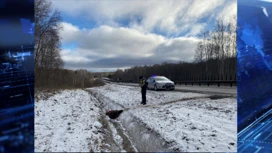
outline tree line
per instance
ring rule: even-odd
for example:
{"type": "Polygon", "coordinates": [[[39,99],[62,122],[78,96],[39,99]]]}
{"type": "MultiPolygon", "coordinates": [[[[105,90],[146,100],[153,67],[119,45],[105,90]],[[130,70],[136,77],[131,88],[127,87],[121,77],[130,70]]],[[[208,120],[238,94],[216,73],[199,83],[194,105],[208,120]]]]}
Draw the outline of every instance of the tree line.
{"type": "Polygon", "coordinates": [[[198,43],[196,48],[193,62],[187,62],[181,61],[178,63],[167,63],[157,64],[150,66],[135,66],[131,68],[123,70],[119,69],[112,75],[107,76],[114,80],[119,80],[127,82],[137,82],[140,75],[141,75],[147,78],[153,75],[161,75],[165,76],[174,81],[182,81],[205,80],[236,80],[236,21],[235,17],[234,17],[227,21],[222,18],[217,19],[215,24],[212,30],[202,31],[200,35],[201,41],[198,43]]]}

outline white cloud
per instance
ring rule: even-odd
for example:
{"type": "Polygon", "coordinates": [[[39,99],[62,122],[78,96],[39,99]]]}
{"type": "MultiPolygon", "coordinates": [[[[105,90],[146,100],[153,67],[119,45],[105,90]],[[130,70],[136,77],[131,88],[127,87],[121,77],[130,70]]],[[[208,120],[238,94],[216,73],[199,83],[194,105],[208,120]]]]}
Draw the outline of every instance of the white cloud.
{"type": "Polygon", "coordinates": [[[80,30],[77,26],[75,26],[70,23],[63,22],[62,25],[62,26],[64,30],[62,30],[61,29],[60,34],[65,43],[68,43],[74,40],[73,36],[74,37],[80,30]]]}
{"type": "Polygon", "coordinates": [[[93,29],[82,29],[74,28],[77,30],[70,30],[73,25],[67,23],[63,23],[63,30],[61,34],[63,38],[62,43],[65,44],[73,41],[77,41],[77,47],[73,50],[62,50],[62,58],[64,61],[67,68],[75,69],[82,68],[104,68],[108,69],[124,67],[128,67],[136,65],[155,64],[167,61],[177,61],[177,59],[184,61],[191,61],[193,57],[195,48],[199,40],[199,39],[191,37],[166,38],[162,36],[149,33],[143,33],[133,29],[118,27],[120,28],[115,28],[107,26],[103,26],[93,29]],[[67,38],[63,36],[70,36],[67,38]]]}
{"type": "Polygon", "coordinates": [[[85,57],[86,56],[81,56],[80,53],[80,51],[74,51],[73,49],[73,51],[69,49],[64,49],[63,51],[62,49],[61,56],[64,61],[69,63],[70,62],[81,62],[83,63],[95,61],[93,59],[85,57]]]}
{"type": "MultiPolygon", "coordinates": [[[[52,1],[55,7],[59,9],[62,12],[75,17],[83,17],[87,20],[94,20],[99,25],[108,25],[114,27],[118,27],[118,20],[126,19],[129,20],[129,24],[130,28],[134,28],[139,31],[146,32],[150,32],[155,29],[157,29],[169,35],[177,35],[180,33],[187,31],[202,18],[209,18],[215,15],[212,14],[218,14],[218,9],[223,10],[220,14],[227,16],[233,15],[235,13],[236,5],[236,0],[193,0],[195,1],[187,0],[171,0],[159,1],[155,0],[141,1],[132,0],[134,1],[87,1],[52,1]],[[189,26],[182,26],[184,25],[191,25],[189,26]],[[135,19],[139,19],[138,21],[135,19]]],[[[198,24],[204,26],[206,24],[198,24]]],[[[204,23],[206,21],[201,21],[204,23]]]]}
{"type": "Polygon", "coordinates": [[[76,48],[72,50],[63,50],[62,57],[65,62],[65,67],[73,69],[82,68],[96,70],[100,69],[111,70],[118,68],[124,68],[136,65],[155,64],[167,61],[192,61],[195,49],[199,39],[195,38],[201,31],[207,27],[211,27],[209,23],[220,16],[229,17],[236,15],[236,0],[193,0],[169,0],[162,1],[152,0],[144,1],[140,0],[120,1],[99,1],[93,0],[71,1],[57,1],[51,0],[54,6],[67,16],[73,17],[73,21],[79,18],[87,23],[90,21],[95,23],[95,28],[89,29],[82,29],[76,26],[77,22],[71,23],[63,22],[63,31],[60,32],[63,45],[76,44],[76,48]],[[125,26],[122,27],[122,22],[127,22],[125,26]]]}
{"type": "Polygon", "coordinates": [[[222,11],[218,14],[217,19],[220,18],[222,18],[225,22],[230,20],[237,16],[237,2],[235,1],[230,1],[226,4],[226,8],[225,6],[223,10],[222,8],[222,11]]]}
{"type": "Polygon", "coordinates": [[[204,30],[204,28],[206,24],[196,24],[192,26],[190,32],[187,33],[186,36],[194,36],[198,34],[203,30],[204,30]]]}

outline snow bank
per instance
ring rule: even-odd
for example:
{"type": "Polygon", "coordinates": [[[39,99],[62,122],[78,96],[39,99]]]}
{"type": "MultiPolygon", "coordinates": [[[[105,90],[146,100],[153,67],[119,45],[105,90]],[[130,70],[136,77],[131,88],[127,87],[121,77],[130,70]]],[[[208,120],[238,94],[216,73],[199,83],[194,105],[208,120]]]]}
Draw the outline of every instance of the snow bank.
{"type": "Polygon", "coordinates": [[[100,112],[97,100],[85,91],[81,90],[65,90],[45,100],[39,100],[35,101],[35,152],[81,152],[100,151],[101,142],[102,138],[101,129],[102,125],[98,121],[100,117],[100,112]]]}
{"type": "Polygon", "coordinates": [[[164,105],[157,107],[148,107],[143,109],[141,108],[132,110],[129,112],[139,119],[149,127],[159,133],[169,143],[170,143],[175,150],[190,152],[236,152],[236,118],[235,99],[225,99],[215,100],[211,101],[210,99],[203,99],[199,100],[191,100],[184,102],[180,102],[172,104],[164,105]]]}

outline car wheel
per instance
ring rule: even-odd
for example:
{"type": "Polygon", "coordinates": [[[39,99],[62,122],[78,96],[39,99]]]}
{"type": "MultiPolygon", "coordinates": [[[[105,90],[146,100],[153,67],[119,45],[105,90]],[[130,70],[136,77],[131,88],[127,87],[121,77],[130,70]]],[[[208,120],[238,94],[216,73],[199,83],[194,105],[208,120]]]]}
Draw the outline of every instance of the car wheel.
{"type": "Polygon", "coordinates": [[[154,90],[157,91],[158,90],[156,85],[154,85],[154,90]]]}

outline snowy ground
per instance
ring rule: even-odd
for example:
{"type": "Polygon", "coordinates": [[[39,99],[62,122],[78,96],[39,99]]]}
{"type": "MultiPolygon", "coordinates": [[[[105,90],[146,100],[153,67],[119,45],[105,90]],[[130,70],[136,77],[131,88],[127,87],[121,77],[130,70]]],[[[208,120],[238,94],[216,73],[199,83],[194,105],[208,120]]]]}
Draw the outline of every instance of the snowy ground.
{"type": "MultiPolygon", "coordinates": [[[[138,87],[123,86],[111,84],[109,84],[102,87],[91,88],[92,90],[102,94],[107,97],[109,97],[112,101],[121,105],[125,107],[129,107],[138,106],[141,102],[141,89],[138,87]]],[[[150,104],[160,104],[173,101],[182,100],[185,98],[193,98],[208,97],[209,95],[194,93],[188,93],[190,92],[180,94],[180,92],[166,91],[167,92],[159,91],[158,92],[149,90],[148,89],[146,99],[147,97],[147,103],[150,104]]]]}
{"type": "Polygon", "coordinates": [[[128,112],[136,119],[143,123],[148,128],[156,132],[170,145],[172,149],[177,151],[196,152],[236,152],[236,98],[225,98],[214,100],[210,99],[208,95],[203,94],[162,91],[157,92],[155,91],[147,91],[147,103],[149,106],[141,107],[143,106],[138,107],[141,101],[140,89],[136,87],[130,87],[110,84],[102,87],[93,88],[89,89],[103,102],[110,103],[111,109],[132,108],[128,112]]]}
{"type": "Polygon", "coordinates": [[[40,100],[35,101],[35,152],[78,152],[101,151],[101,143],[102,137],[101,130],[102,126],[99,122],[100,114],[97,100],[94,97],[90,96],[88,92],[81,90],[65,90],[54,95],[45,100],[40,99],[40,100]]]}
{"type": "Polygon", "coordinates": [[[129,152],[146,151],[167,151],[194,152],[236,152],[236,98],[230,98],[210,99],[211,95],[201,94],[196,93],[168,91],[147,91],[147,106],[140,105],[141,100],[141,96],[139,87],[134,87],[108,84],[104,86],[92,88],[86,90],[66,90],[54,93],[47,96],[42,93],[39,99],[35,99],[35,152],[88,152],[92,151],[96,152],[105,151],[118,152],[125,151],[129,152]],[[117,120],[112,120],[105,116],[105,110],[124,109],[129,107],[129,110],[124,112],[117,120]]]}

